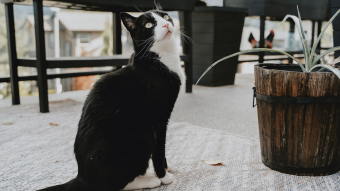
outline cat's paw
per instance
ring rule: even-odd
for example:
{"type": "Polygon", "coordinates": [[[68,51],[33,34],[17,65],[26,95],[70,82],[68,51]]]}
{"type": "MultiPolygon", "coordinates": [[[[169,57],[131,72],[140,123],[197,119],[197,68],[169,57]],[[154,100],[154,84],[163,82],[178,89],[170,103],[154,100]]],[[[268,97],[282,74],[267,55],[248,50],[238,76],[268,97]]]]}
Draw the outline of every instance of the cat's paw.
{"type": "Polygon", "coordinates": [[[171,168],[167,168],[166,171],[170,173],[174,174],[175,170],[174,170],[171,168]]]}
{"type": "Polygon", "coordinates": [[[154,176],[140,176],[133,179],[135,180],[131,182],[122,190],[131,190],[146,189],[150,189],[158,187],[162,184],[161,183],[160,179],[154,176]]]}
{"type": "Polygon", "coordinates": [[[173,174],[172,174],[168,172],[167,172],[165,176],[162,178],[160,178],[162,184],[164,185],[171,184],[174,180],[175,179],[173,174]]]}
{"type": "Polygon", "coordinates": [[[159,187],[161,184],[161,182],[159,178],[154,176],[149,177],[146,179],[148,179],[147,182],[148,182],[146,188],[151,188],[149,189],[159,187]]]}

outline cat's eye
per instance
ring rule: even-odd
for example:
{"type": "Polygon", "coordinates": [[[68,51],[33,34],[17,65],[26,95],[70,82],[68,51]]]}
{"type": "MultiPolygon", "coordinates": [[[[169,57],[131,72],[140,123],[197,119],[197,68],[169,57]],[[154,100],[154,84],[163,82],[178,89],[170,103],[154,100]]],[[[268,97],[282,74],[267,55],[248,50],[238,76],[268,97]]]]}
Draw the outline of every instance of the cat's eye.
{"type": "Polygon", "coordinates": [[[166,20],[170,20],[170,17],[168,15],[164,15],[163,19],[164,18],[166,20]]]}
{"type": "Polygon", "coordinates": [[[154,25],[151,23],[149,22],[145,24],[145,28],[152,28],[154,25]]]}

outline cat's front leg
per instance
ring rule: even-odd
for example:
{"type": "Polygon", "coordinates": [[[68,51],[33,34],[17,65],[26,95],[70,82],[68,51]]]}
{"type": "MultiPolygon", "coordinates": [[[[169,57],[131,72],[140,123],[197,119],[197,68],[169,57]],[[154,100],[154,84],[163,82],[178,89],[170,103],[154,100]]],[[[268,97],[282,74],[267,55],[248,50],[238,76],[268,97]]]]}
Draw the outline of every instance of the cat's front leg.
{"type": "Polygon", "coordinates": [[[153,150],[152,159],[156,175],[161,179],[162,184],[169,184],[173,182],[174,178],[172,174],[167,171],[168,167],[167,162],[165,155],[166,135],[166,125],[162,126],[160,126],[155,130],[154,143],[154,148],[153,150]]]}
{"type": "Polygon", "coordinates": [[[152,157],[152,159],[154,166],[155,172],[158,178],[159,177],[160,179],[162,184],[171,184],[174,180],[174,175],[168,171],[166,160],[166,158],[165,157],[161,157],[162,155],[158,153],[155,152],[152,157]]]}

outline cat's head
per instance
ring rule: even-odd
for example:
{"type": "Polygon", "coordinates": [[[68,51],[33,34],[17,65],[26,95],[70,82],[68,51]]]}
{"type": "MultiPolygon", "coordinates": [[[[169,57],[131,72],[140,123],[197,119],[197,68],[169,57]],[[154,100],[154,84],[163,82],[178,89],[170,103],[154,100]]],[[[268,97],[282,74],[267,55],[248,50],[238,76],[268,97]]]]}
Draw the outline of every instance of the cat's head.
{"type": "Polygon", "coordinates": [[[135,17],[127,13],[121,13],[121,19],[123,23],[129,32],[133,40],[134,46],[135,51],[137,56],[139,55],[143,55],[143,52],[152,50],[156,47],[165,51],[174,47],[176,43],[176,29],[172,18],[165,12],[158,10],[150,11],[143,14],[138,17],[135,17]]]}

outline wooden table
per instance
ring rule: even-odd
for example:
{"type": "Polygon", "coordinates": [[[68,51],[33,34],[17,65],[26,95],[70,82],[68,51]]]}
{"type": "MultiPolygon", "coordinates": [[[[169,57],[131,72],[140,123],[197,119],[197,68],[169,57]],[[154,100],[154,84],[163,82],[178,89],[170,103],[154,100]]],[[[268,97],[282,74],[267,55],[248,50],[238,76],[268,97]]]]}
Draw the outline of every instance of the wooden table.
{"type": "MultiPolygon", "coordinates": [[[[0,3],[4,3],[5,7],[7,30],[9,60],[10,68],[10,78],[0,78],[0,82],[11,82],[12,104],[15,105],[20,104],[19,81],[30,80],[37,80],[38,84],[40,112],[44,113],[49,112],[48,95],[48,84],[46,80],[56,78],[64,78],[88,75],[96,75],[105,73],[111,71],[101,71],[55,74],[51,75],[47,74],[47,68],[63,68],[86,67],[111,66],[119,68],[128,63],[128,58],[124,58],[118,55],[122,54],[121,29],[121,22],[118,14],[123,11],[129,12],[136,12],[144,10],[155,9],[154,0],[53,0],[0,0],[0,3]],[[93,11],[101,11],[112,12],[114,17],[115,43],[115,56],[102,58],[84,58],[80,59],[72,58],[48,59],[46,53],[43,18],[43,6],[47,6],[71,9],[93,11]],[[33,5],[34,12],[35,32],[36,54],[36,59],[19,59],[17,55],[16,46],[13,4],[33,5]],[[18,66],[25,67],[32,67],[37,69],[37,76],[18,77],[18,66]]],[[[191,11],[193,10],[196,0],[157,0],[163,9],[169,11],[181,11],[181,26],[184,30],[185,34],[191,37],[192,33],[191,20],[191,11]]],[[[186,92],[192,93],[192,45],[189,41],[183,44],[184,55],[182,58],[185,64],[186,82],[186,92]]]]}

